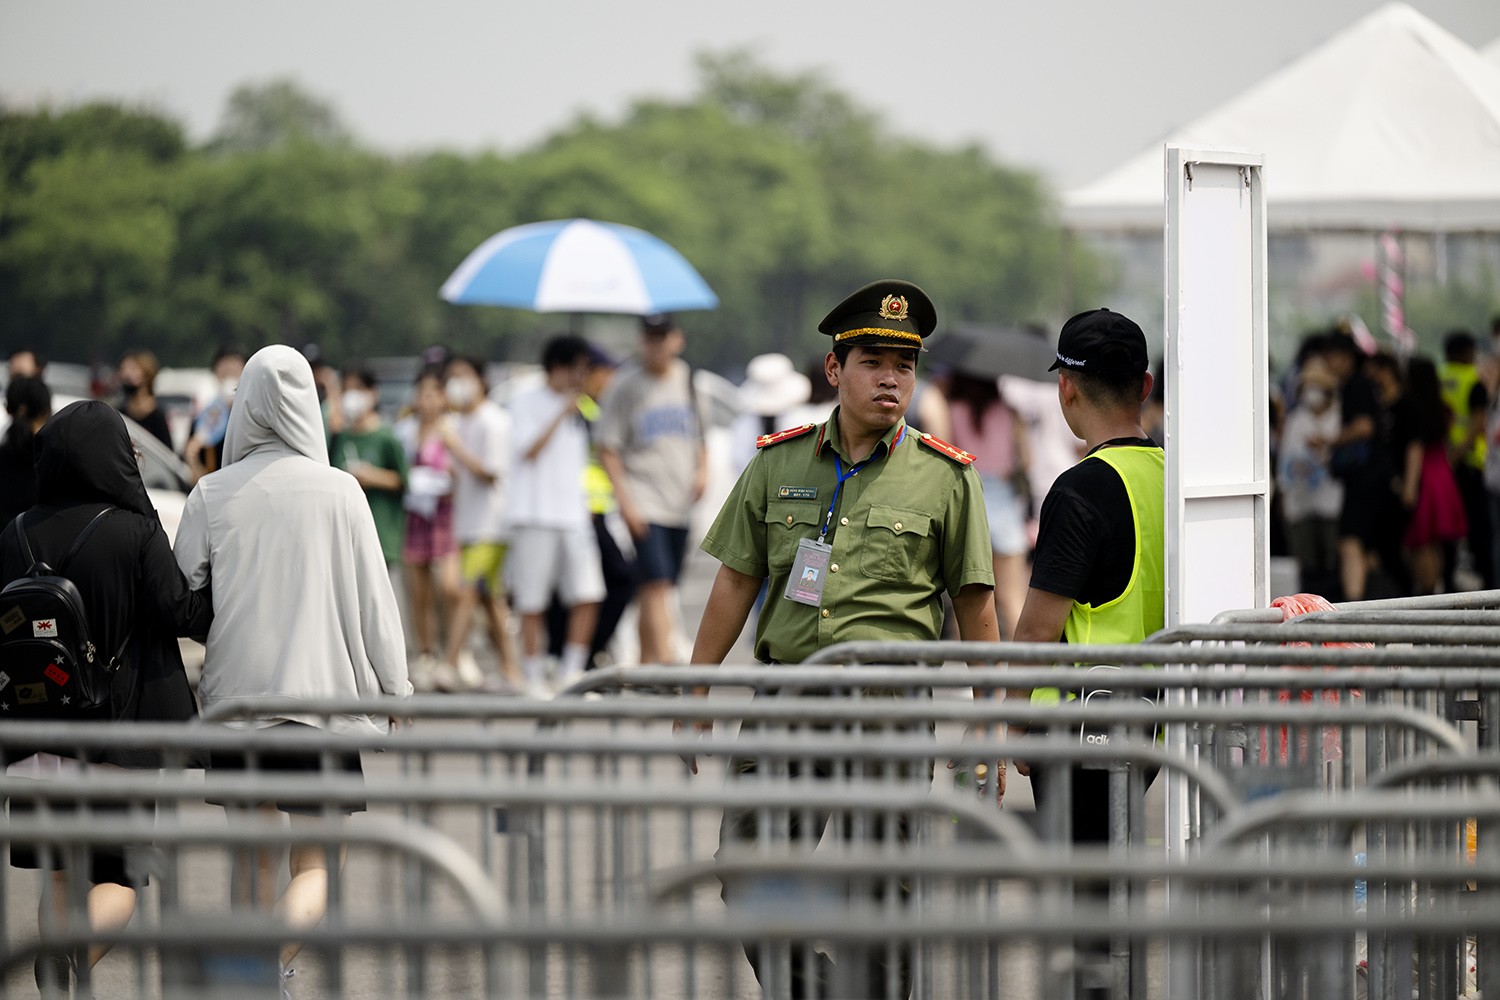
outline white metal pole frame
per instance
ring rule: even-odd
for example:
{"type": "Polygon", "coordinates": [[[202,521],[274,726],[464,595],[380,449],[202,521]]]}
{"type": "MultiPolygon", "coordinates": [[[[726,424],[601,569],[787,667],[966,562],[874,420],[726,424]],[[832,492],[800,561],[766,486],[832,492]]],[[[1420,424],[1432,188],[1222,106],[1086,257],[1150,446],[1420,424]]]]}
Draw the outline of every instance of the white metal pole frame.
{"type": "MultiPolygon", "coordinates": [[[[1165,149],[1165,432],[1166,514],[1166,626],[1208,621],[1224,610],[1267,607],[1269,600],[1269,513],[1270,495],[1266,221],[1262,154],[1168,145],[1165,149]]],[[[1197,812],[1186,781],[1167,775],[1165,840],[1169,859],[1181,861],[1193,847],[1197,812]]],[[[1180,944],[1168,946],[1168,1000],[1190,1000],[1201,995],[1196,949],[1180,944]]],[[[1190,757],[1186,727],[1170,726],[1166,738],[1173,751],[1190,757]]],[[[1169,906],[1181,905],[1178,895],[1168,886],[1169,906]]],[[[1167,698],[1183,700],[1188,696],[1180,688],[1167,698]]]]}

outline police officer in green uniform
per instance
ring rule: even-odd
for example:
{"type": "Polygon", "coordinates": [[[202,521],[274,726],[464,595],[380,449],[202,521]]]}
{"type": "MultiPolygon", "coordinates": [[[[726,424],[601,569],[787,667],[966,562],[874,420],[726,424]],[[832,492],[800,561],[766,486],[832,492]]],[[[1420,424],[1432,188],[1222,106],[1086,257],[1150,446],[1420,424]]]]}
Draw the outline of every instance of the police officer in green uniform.
{"type": "MultiPolygon", "coordinates": [[[[755,629],[755,657],[766,664],[796,663],[823,647],[850,640],[936,640],[943,624],[942,594],[950,596],[963,640],[997,641],[991,551],[985,507],[972,456],[931,436],[910,430],[904,418],[914,390],[919,353],[938,320],[929,296],[909,281],[883,280],[861,287],[833,309],[818,326],[833,342],[823,368],[840,401],[828,420],[764,436],[701,546],[721,562],[698,630],[692,662],[720,664],[738,638],[764,580],[769,579],[768,597],[755,629]]],[[[760,835],[754,812],[726,816],[720,839],[753,842],[760,835]]],[[[813,996],[826,987],[828,968],[820,955],[817,987],[807,980],[801,960],[792,961],[792,996],[813,996]]],[[[804,831],[804,816],[790,816],[792,840],[817,842],[829,817],[824,812],[805,819],[816,827],[804,831]]],[[[886,996],[885,971],[878,960],[871,962],[869,995],[886,996]]],[[[746,952],[760,976],[762,969],[755,946],[747,944],[746,952]]],[[[909,989],[908,963],[902,962],[900,992],[909,989]]],[[[751,760],[736,765],[740,775],[755,770],[751,760]]]]}
{"type": "Polygon", "coordinates": [[[769,597],[755,629],[755,656],[764,663],[796,663],[822,647],[849,640],[931,640],[939,637],[943,618],[942,593],[950,594],[962,638],[980,640],[994,637],[993,580],[984,506],[972,456],[930,436],[909,430],[904,418],[915,384],[918,354],[937,321],[935,306],[920,288],[906,281],[885,280],[865,286],[834,307],[818,328],[834,340],[823,367],[830,384],[838,390],[839,404],[825,423],[794,428],[759,439],[759,450],[725,502],[701,547],[721,562],[697,635],[693,663],[720,663],[739,636],[763,580],[770,578],[769,597]]]}
{"type": "MultiPolygon", "coordinates": [[[[1163,627],[1165,604],[1165,516],[1163,452],[1141,426],[1141,408],[1153,385],[1144,335],[1137,324],[1120,314],[1099,308],[1073,317],[1061,329],[1053,370],[1059,372],[1059,402],[1070,429],[1087,444],[1087,456],[1057,479],[1042,504],[1030,587],[1014,634],[1017,643],[1136,644],[1163,627]]],[[[1071,822],[1073,843],[1109,842],[1109,771],[1077,766],[1071,768],[1071,822]]],[[[1053,689],[1008,689],[1007,698],[1028,698],[1032,705],[1056,704],[1077,694],[1053,689]]],[[[1048,772],[1017,761],[1017,772],[1029,775],[1039,809],[1049,800],[1048,772]]],[[[1083,981],[1080,997],[1108,995],[1098,981],[1083,981]]],[[[1090,941],[1082,944],[1099,961],[1108,952],[1107,942],[1090,941]]],[[[1023,735],[1025,727],[1011,726],[1011,735],[1023,735]]],[[[1078,652],[1079,661],[1088,663],[1086,652],[1078,652]]]]}

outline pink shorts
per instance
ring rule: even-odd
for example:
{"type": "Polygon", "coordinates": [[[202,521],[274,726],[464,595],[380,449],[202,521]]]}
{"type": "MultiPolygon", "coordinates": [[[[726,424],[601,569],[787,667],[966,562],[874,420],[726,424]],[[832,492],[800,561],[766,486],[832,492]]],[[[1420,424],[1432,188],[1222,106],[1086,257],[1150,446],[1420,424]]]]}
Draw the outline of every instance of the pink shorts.
{"type": "Polygon", "coordinates": [[[406,535],[403,547],[403,561],[412,565],[427,565],[456,554],[458,550],[453,533],[453,511],[451,498],[442,498],[434,516],[431,520],[409,511],[407,513],[406,535]]]}

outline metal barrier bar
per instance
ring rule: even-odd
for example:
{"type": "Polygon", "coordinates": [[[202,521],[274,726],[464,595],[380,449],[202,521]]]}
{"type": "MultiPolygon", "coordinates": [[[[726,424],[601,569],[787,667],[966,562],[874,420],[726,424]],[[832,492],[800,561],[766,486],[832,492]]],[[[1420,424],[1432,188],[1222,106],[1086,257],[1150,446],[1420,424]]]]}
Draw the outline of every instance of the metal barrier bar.
{"type": "MultiPolygon", "coordinates": [[[[462,893],[472,918],[494,923],[503,921],[506,910],[489,877],[455,841],[438,831],[379,817],[364,817],[358,824],[346,826],[299,825],[296,829],[254,818],[243,818],[230,825],[155,820],[113,819],[107,824],[55,814],[6,819],[0,826],[5,841],[64,845],[199,844],[246,846],[285,846],[293,844],[358,845],[398,851],[420,860],[449,879],[462,893]]],[[[50,789],[34,797],[47,800],[88,798],[97,791],[99,798],[120,799],[120,793],[106,793],[97,787],[81,786],[69,796],[66,789],[50,789]]],[[[0,779],[0,797],[32,798],[33,788],[18,788],[17,783],[31,779],[0,779]]],[[[226,797],[234,793],[225,788],[226,797]]]]}
{"type": "MultiPolygon", "coordinates": [[[[578,925],[581,912],[611,913],[622,920],[633,913],[637,923],[646,923],[639,912],[621,907],[634,906],[634,896],[627,897],[627,861],[638,872],[650,873],[671,860],[652,851],[652,831],[661,827],[648,822],[649,810],[683,810],[684,840],[691,844],[693,824],[687,812],[729,807],[775,809],[844,808],[874,816],[905,808],[916,799],[892,798],[891,785],[867,782],[838,791],[826,787],[789,789],[806,797],[784,796],[777,782],[758,783],[738,798],[711,795],[714,789],[688,785],[677,770],[680,787],[662,786],[660,771],[647,770],[652,761],[669,763],[669,755],[685,752],[712,752],[790,758],[827,752],[852,761],[919,760],[950,755],[968,758],[1002,753],[1003,743],[901,740],[887,736],[885,745],[868,745],[853,734],[831,733],[804,741],[774,734],[688,745],[662,738],[633,740],[630,724],[656,724],[672,719],[706,718],[797,726],[829,719],[848,725],[929,722],[1092,720],[1121,726],[1162,717],[1162,711],[1144,705],[1140,710],[1082,711],[1051,710],[1031,717],[1029,706],[1012,706],[1008,713],[994,703],[935,703],[924,698],[898,700],[861,696],[852,689],[870,686],[875,677],[895,681],[885,670],[906,670],[913,691],[939,686],[955,687],[982,686],[981,680],[993,676],[995,686],[1006,686],[1027,671],[1023,667],[966,671],[924,671],[914,668],[861,668],[855,671],[820,668],[825,673],[795,674],[812,668],[775,667],[738,673],[739,668],[703,671],[707,683],[716,686],[741,675],[749,687],[786,685],[789,680],[851,691],[853,700],[819,699],[765,699],[731,702],[715,697],[704,699],[675,699],[666,710],[653,699],[617,699],[607,702],[572,700],[547,706],[510,703],[508,712],[485,719],[491,724],[479,733],[426,732],[424,727],[385,738],[371,736],[354,742],[364,749],[384,748],[412,766],[461,754],[473,754],[483,778],[474,783],[489,786],[494,769],[512,769],[499,784],[521,786],[516,800],[504,803],[515,819],[527,810],[562,809],[561,821],[593,808],[604,821],[590,828],[598,855],[591,870],[609,869],[611,891],[595,896],[606,908],[601,911],[513,907],[511,919],[557,920],[559,913],[568,916],[558,927],[578,925]],[[533,724],[541,715],[545,724],[575,726],[567,731],[516,734],[505,729],[504,722],[533,724]],[[527,795],[527,786],[547,784],[558,794],[553,801],[527,795]],[[533,777],[523,779],[530,758],[543,765],[533,777]],[[557,771],[566,771],[567,781],[557,782],[557,771]]],[[[1326,706],[1230,705],[1199,709],[1183,707],[1181,721],[1208,729],[1247,722],[1294,726],[1369,725],[1373,736],[1385,738],[1402,753],[1437,752],[1456,762],[1467,757],[1466,744],[1452,727],[1432,717],[1447,704],[1434,694],[1461,684],[1483,689],[1487,678],[1480,669],[1445,667],[1450,649],[1443,649],[1418,671],[1362,670],[1374,650],[1356,650],[1360,658],[1335,671],[1263,671],[1252,668],[1241,674],[1206,673],[1207,685],[1182,684],[1232,693],[1310,690],[1381,691],[1424,696],[1419,706],[1326,706]],[[1427,724],[1411,726],[1411,719],[1425,719],[1427,724]]],[[[440,809],[452,803],[495,805],[487,793],[466,796],[460,780],[449,781],[440,764],[436,771],[419,772],[399,782],[374,781],[360,791],[371,803],[414,810],[440,809]]],[[[224,747],[267,749],[280,746],[349,749],[350,741],[317,733],[311,741],[263,739],[204,726],[169,727],[185,749],[222,739],[224,747]]],[[[1400,857],[1422,859],[1445,847],[1439,831],[1425,834],[1414,819],[1381,820],[1422,837],[1400,857]]],[[[469,698],[457,707],[449,699],[435,698],[440,704],[413,714],[405,701],[393,705],[403,715],[428,713],[425,718],[480,718],[469,698]]],[[[910,788],[928,807],[928,815],[969,815],[956,805],[966,796],[935,797],[925,789],[910,788]]],[[[1113,686],[1149,688],[1174,685],[1166,671],[1117,671],[1138,676],[1113,686]]],[[[307,795],[340,796],[350,789],[314,775],[307,795]]],[[[0,731],[0,753],[5,746],[25,746],[32,732],[12,733],[9,725],[0,731]]],[[[254,780],[214,786],[250,796],[260,794],[254,780]]],[[[1218,808],[1221,802],[1232,802],[1238,795],[1230,788],[1226,796],[1208,795],[1216,811],[1238,814],[1239,810],[1218,808]]],[[[692,682],[693,671],[665,671],[672,686],[692,682]]],[[[277,779],[271,798],[294,798],[287,779],[277,779]]],[[[63,749],[83,736],[57,731],[50,735],[63,749]]],[[[885,913],[887,934],[869,939],[875,943],[902,937],[885,913]]],[[[1328,662],[1334,650],[1312,649],[1318,667],[1328,662]]],[[[1446,925],[1437,922],[1422,932],[1440,935],[1452,932],[1446,925]]],[[[564,865],[551,871],[567,870],[568,834],[560,840],[564,865]]],[[[1056,681],[1072,668],[1036,672],[1056,681]]],[[[500,876],[503,866],[488,859],[480,866],[500,876]]],[[[1129,748],[1121,744],[1116,754],[1100,753],[1100,759],[1120,759],[1129,748]]],[[[1165,649],[1158,649],[1144,662],[1161,663],[1165,649]]],[[[558,843],[556,827],[544,832],[551,844],[558,843]]],[[[207,785],[197,784],[191,797],[201,797],[207,785]]],[[[480,850],[488,850],[493,836],[480,839],[480,850]]],[[[648,950],[643,960],[648,970],[655,967],[648,950]]],[[[360,702],[357,711],[372,711],[371,702],[360,702]]],[[[1329,934],[1351,933],[1348,922],[1334,924],[1346,929],[1329,934]]],[[[1058,748],[1058,760],[1077,747],[1058,748]]],[[[899,852],[892,864],[901,864],[908,854],[899,852]]],[[[153,776],[152,798],[162,789],[153,776]]],[[[582,947],[579,938],[566,938],[572,947],[582,947]]],[[[970,794],[967,798],[976,810],[983,808],[970,794]]],[[[1063,876],[1052,870],[1048,877],[1055,882],[1063,876]]],[[[1227,650],[1238,661],[1242,649],[1227,650]]],[[[118,799],[120,784],[108,786],[118,799]]],[[[84,725],[97,737],[101,729],[84,725]]],[[[1488,868],[1476,873],[1488,880],[1488,868]]],[[[1215,651],[1219,660],[1225,659],[1223,649],[1215,651]]],[[[1336,857],[1347,865],[1347,853],[1336,857]]],[[[508,852],[508,859],[525,855],[508,852]]],[[[1054,662],[1059,650],[1051,647],[1054,662]]],[[[1277,641],[1287,641],[1284,630],[1277,641]]],[[[639,678],[649,686],[650,676],[639,678]]]]}
{"type": "MultiPolygon", "coordinates": [[[[1276,666],[1417,667],[1433,665],[1457,667],[1481,667],[1494,664],[1495,652],[1487,647],[1458,646],[1356,649],[1332,647],[1290,647],[1269,644],[1299,641],[1297,636],[1282,634],[1264,646],[1237,646],[1230,649],[1217,646],[1148,645],[1091,645],[1086,647],[1088,662],[1118,665],[1276,666]]],[[[803,662],[802,666],[910,663],[989,662],[1072,665],[1071,660],[1083,648],[1054,643],[1000,643],[954,641],[909,642],[857,641],[825,647],[803,662]]]]}
{"type": "Polygon", "coordinates": [[[1335,606],[1340,610],[1454,610],[1500,608],[1500,590],[1487,590],[1434,595],[1428,595],[1342,603],[1335,606]]]}
{"type": "Polygon", "coordinates": [[[1156,632],[1142,641],[1150,646],[1195,642],[1284,644],[1298,642],[1335,643],[1362,642],[1377,645],[1397,643],[1416,645],[1492,646],[1500,642],[1500,637],[1493,625],[1465,624],[1368,624],[1356,625],[1310,621],[1306,618],[1299,618],[1280,625],[1182,625],[1156,632]]]}
{"type": "MultiPolygon", "coordinates": [[[[860,665],[856,667],[827,666],[727,667],[611,667],[589,672],[570,692],[611,693],[637,690],[674,694],[691,687],[764,689],[769,688],[856,692],[860,689],[908,689],[998,690],[1010,687],[1065,687],[1077,678],[1076,667],[975,667],[943,672],[929,667],[860,665]]],[[[1131,690],[1179,689],[1219,691],[1250,690],[1411,690],[1500,688],[1500,674],[1492,667],[1460,667],[1432,666],[1409,669],[1358,667],[1337,667],[1318,670],[1303,664],[1301,668],[1251,666],[1231,672],[1169,672],[1149,667],[1123,666],[1109,674],[1109,686],[1131,690]]]]}
{"type": "MultiPolygon", "coordinates": [[[[1051,707],[1012,706],[1002,702],[915,702],[910,699],[864,699],[853,703],[824,699],[757,699],[747,703],[704,698],[663,703],[654,701],[551,703],[523,706],[511,704],[502,715],[512,718],[559,720],[742,720],[748,722],[905,723],[938,722],[1050,724],[1069,726],[1085,722],[1128,726],[1167,722],[1230,723],[1234,722],[1281,723],[1292,725],[1386,725],[1404,728],[1460,753],[1466,748],[1460,734],[1445,722],[1400,706],[1247,705],[1230,708],[1214,706],[1086,706],[1066,703],[1051,707]]],[[[305,714],[337,713],[347,702],[299,702],[305,714]]],[[[288,703],[278,701],[250,706],[245,710],[264,714],[288,703]]]]}

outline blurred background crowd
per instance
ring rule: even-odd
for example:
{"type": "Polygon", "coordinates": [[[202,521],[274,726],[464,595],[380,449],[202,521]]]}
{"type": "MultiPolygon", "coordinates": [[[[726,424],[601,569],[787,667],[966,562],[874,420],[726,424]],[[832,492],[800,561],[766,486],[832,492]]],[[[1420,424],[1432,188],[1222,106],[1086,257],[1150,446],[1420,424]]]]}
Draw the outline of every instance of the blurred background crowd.
{"type": "MultiPolygon", "coordinates": [[[[752,357],[738,385],[680,358],[690,338],[671,317],[650,317],[631,352],[615,352],[575,334],[558,334],[535,346],[536,362],[499,363],[433,345],[418,355],[334,364],[315,344],[301,348],[315,370],[332,463],[358,479],[369,501],[404,613],[413,678],[422,689],[550,692],[599,665],[680,661],[690,628],[669,585],[659,607],[641,604],[643,520],[673,520],[622,509],[615,486],[627,473],[601,460],[601,442],[623,447],[601,429],[601,408],[619,371],[686,379],[689,417],[680,425],[703,459],[647,466],[655,484],[680,479],[686,547],[692,549],[762,434],[828,418],[834,401],[817,356],[800,365],[778,351],[752,357]],[[577,600],[576,563],[541,577],[506,564],[505,550],[575,507],[592,526],[602,590],[577,600]],[[556,403],[578,436],[542,464],[552,471],[533,483],[527,465],[536,461],[536,415],[556,403]],[[512,604],[535,616],[535,635],[512,618],[512,604]],[[580,603],[588,610],[584,624],[569,614],[580,603]]],[[[1293,361],[1274,378],[1268,406],[1275,478],[1271,544],[1279,592],[1310,591],[1340,601],[1492,587],[1500,550],[1500,320],[1498,315],[1482,340],[1469,330],[1450,330],[1438,355],[1383,352],[1343,324],[1306,334],[1293,361]]],[[[1062,420],[1045,368],[1052,340],[1043,329],[984,329],[952,328],[924,359],[909,422],[976,455],[990,522],[999,622],[1008,637],[1025,595],[1039,503],[1056,476],[1080,458],[1079,444],[1062,420]]],[[[126,417],[148,487],[170,533],[194,481],[217,468],[245,350],[222,344],[206,368],[163,368],[149,350],[127,350],[111,371],[50,362],[39,348],[8,351],[0,464],[0,519],[8,520],[34,502],[30,440],[50,414],[75,398],[104,397],[126,417]]],[[[1159,440],[1163,434],[1164,384],[1159,378],[1142,422],[1159,440]]],[[[674,585],[686,552],[676,553],[676,568],[656,576],[674,585]]]]}

